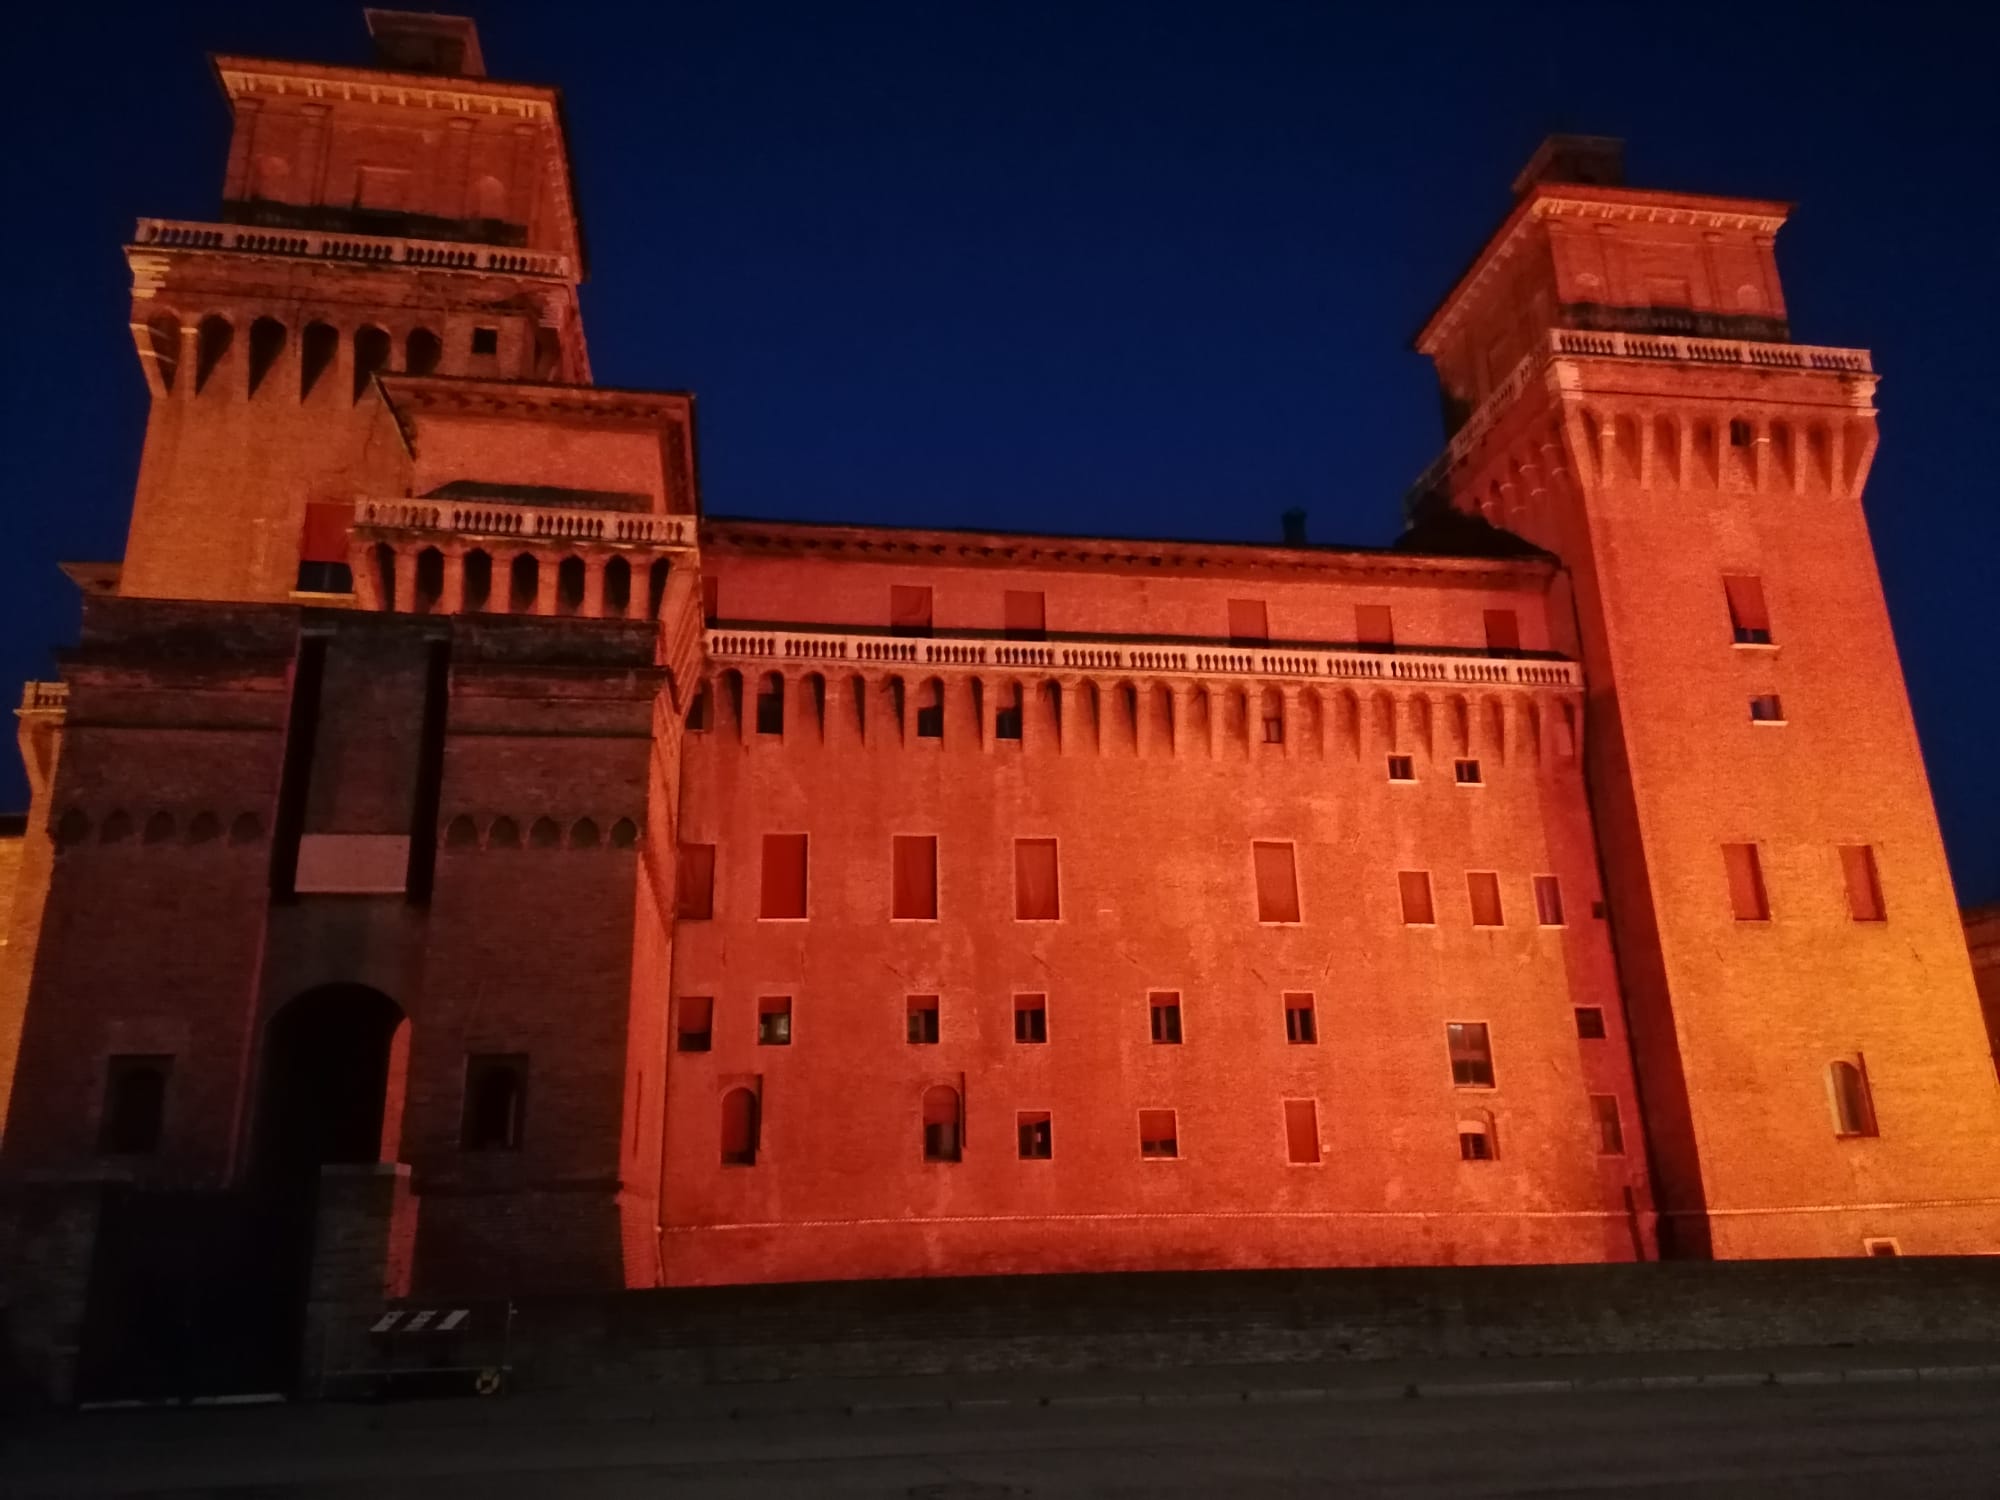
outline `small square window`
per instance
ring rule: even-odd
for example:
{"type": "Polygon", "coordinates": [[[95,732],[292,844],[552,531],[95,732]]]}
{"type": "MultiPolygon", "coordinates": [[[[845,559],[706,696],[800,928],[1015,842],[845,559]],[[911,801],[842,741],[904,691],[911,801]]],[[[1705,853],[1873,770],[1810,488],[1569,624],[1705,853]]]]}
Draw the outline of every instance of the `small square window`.
{"type": "Polygon", "coordinates": [[[907,1041],[913,1045],[936,1045],[940,1039],[939,1002],[937,996],[910,996],[907,1003],[907,1041]]]}
{"type": "Polygon", "coordinates": [[[1786,722],[1780,698],[1776,693],[1752,696],[1749,700],[1749,713],[1752,723],[1781,724],[1786,722]]]}
{"type": "Polygon", "coordinates": [[[1481,785],[1483,780],[1480,761],[1475,758],[1461,758],[1454,761],[1454,773],[1456,785],[1465,786],[1481,785]]]}
{"type": "Polygon", "coordinates": [[[1047,1160],[1052,1158],[1052,1125],[1049,1113],[1045,1112],[1022,1112],[1017,1115],[1018,1156],[1022,1160],[1047,1160]]]}
{"type": "Polygon", "coordinates": [[[1410,755],[1390,755],[1387,759],[1388,779],[1392,782],[1416,782],[1413,759],[1410,755]]]}
{"type": "Polygon", "coordinates": [[[1619,1107],[1615,1096],[1592,1095],[1591,1106],[1598,1139],[1598,1154],[1615,1156],[1624,1154],[1624,1145],[1619,1107]]]}
{"type": "Polygon", "coordinates": [[[1046,616],[1045,595],[1042,591],[1006,590],[1004,600],[1004,634],[1006,639],[1020,641],[1038,641],[1046,638],[1046,616]]]}
{"type": "Polygon", "coordinates": [[[471,333],[471,353],[476,356],[489,356],[496,355],[498,351],[498,328],[489,326],[475,326],[471,333]]]}
{"type": "Polygon", "coordinates": [[[1014,1034],[1017,1044],[1041,1044],[1047,1041],[1047,1010],[1045,994],[1023,994],[1014,996],[1014,1034]]]}
{"type": "Polygon", "coordinates": [[[1287,1038],[1289,1045],[1314,1045],[1317,1041],[1314,995],[1302,992],[1291,992],[1284,996],[1287,1038]]]}
{"type": "Polygon", "coordinates": [[[713,997],[683,996],[676,1004],[676,1046],[678,1051],[688,1053],[704,1053],[710,1051],[712,1043],[713,997]]]}
{"type": "Polygon", "coordinates": [[[1142,1110],[1139,1114],[1140,1149],[1143,1158],[1158,1159],[1172,1159],[1178,1156],[1177,1124],[1175,1110],[1142,1110]]]}
{"type": "Polygon", "coordinates": [[[792,1036],[792,998],[788,996],[768,997],[760,998],[758,1016],[758,1045],[788,1046],[792,1036]]]}
{"type": "Polygon", "coordinates": [[[1454,1086],[1490,1088],[1494,1086],[1494,1072],[1487,1024],[1483,1023],[1447,1022],[1448,1047],[1454,1086]]]}
{"type": "Polygon", "coordinates": [[[1407,925],[1424,926],[1436,925],[1429,874],[1425,871],[1403,871],[1398,874],[1403,920],[1407,925]]]}
{"type": "Polygon", "coordinates": [[[1553,875],[1535,875],[1533,879],[1533,889],[1539,926],[1558,927],[1565,925],[1561,888],[1559,878],[1553,875]]]}
{"type": "Polygon", "coordinates": [[[1505,925],[1497,874],[1490,872],[1469,872],[1467,877],[1472,923],[1474,927],[1499,927],[1505,925]]]}
{"type": "Polygon", "coordinates": [[[1179,1045],[1182,1040],[1180,997],[1177,992],[1155,992],[1149,995],[1149,1005],[1152,1042],[1162,1045],[1179,1045]]]}
{"type": "Polygon", "coordinates": [[[1576,1007],[1574,1011],[1577,1037],[1587,1040],[1601,1040],[1606,1038],[1606,1028],[1603,1010],[1599,1006],[1576,1007]]]}

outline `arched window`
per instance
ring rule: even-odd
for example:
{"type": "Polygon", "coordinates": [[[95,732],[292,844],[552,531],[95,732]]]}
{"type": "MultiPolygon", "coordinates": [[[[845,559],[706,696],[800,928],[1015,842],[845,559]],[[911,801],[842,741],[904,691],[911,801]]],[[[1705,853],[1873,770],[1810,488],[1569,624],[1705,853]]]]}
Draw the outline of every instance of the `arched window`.
{"type": "Polygon", "coordinates": [[[600,830],[595,821],[588,817],[584,817],[577,820],[571,827],[568,840],[570,848],[593,848],[598,846],[601,840],[600,830]]]}
{"type": "Polygon", "coordinates": [[[944,721],[943,687],[940,679],[932,678],[920,685],[916,718],[917,737],[942,740],[944,721]]]}
{"type": "Polygon", "coordinates": [[[427,328],[419,327],[410,330],[405,343],[405,369],[412,375],[430,375],[437,369],[444,348],[439,336],[427,328]]]}
{"type": "Polygon", "coordinates": [[[994,732],[996,740],[1020,741],[1023,737],[1023,690],[1019,681],[1002,684],[998,697],[994,732]]]}
{"type": "Polygon", "coordinates": [[[556,600],[558,613],[565,615],[574,615],[581,609],[584,595],[585,567],[581,557],[572,555],[564,558],[558,564],[556,578],[556,600]]]}
{"type": "Polygon", "coordinates": [[[272,317],[258,317],[252,324],[249,339],[249,358],[248,389],[253,395],[257,392],[283,352],[287,335],[285,325],[272,317]]]}
{"type": "Polygon", "coordinates": [[[59,846],[66,847],[80,843],[90,835],[91,823],[88,814],[79,807],[69,807],[57,821],[54,830],[55,840],[59,846]]]}
{"type": "Polygon", "coordinates": [[[939,1084],[927,1090],[922,1099],[922,1134],[924,1160],[935,1162],[958,1162],[961,1158],[961,1122],[960,1099],[956,1089],[939,1084]]]}
{"type": "Polygon", "coordinates": [[[233,340],[233,327],[227,318],[212,313],[201,320],[198,329],[195,391],[200,392],[208,387],[210,379],[229,351],[233,340]]]}
{"type": "Polygon", "coordinates": [[[152,1154],[158,1150],[163,1136],[165,1094],[172,1057],[126,1055],[109,1057],[98,1150],[105,1154],[128,1155],[152,1154]]]}
{"type": "Polygon", "coordinates": [[[485,610],[489,605],[492,587],[492,558],[482,549],[474,549],[466,552],[462,560],[462,608],[468,612],[485,610]]]}
{"type": "Polygon", "coordinates": [[[609,840],[611,847],[619,849],[629,849],[635,847],[638,841],[638,828],[631,818],[621,818],[612,825],[609,840]]]}
{"type": "Polygon", "coordinates": [[[1864,1071],[1857,1061],[1839,1060],[1828,1066],[1827,1079],[1838,1135],[1848,1137],[1874,1137],[1878,1133],[1869,1089],[1864,1071]]]}
{"type": "Polygon", "coordinates": [[[250,812],[245,812],[238,815],[231,823],[228,834],[228,842],[232,845],[241,846],[255,843],[263,837],[263,826],[258,816],[250,812]]]}
{"type": "Polygon", "coordinates": [[[461,814],[452,819],[447,826],[443,841],[446,848],[467,848],[476,847],[478,840],[477,826],[471,817],[461,814]]]}
{"type": "Polygon", "coordinates": [[[489,828],[487,844],[489,849],[518,849],[521,845],[521,838],[518,824],[510,817],[502,816],[495,819],[489,828]]]}
{"type": "Polygon", "coordinates": [[[468,1057],[461,1144],[465,1150],[519,1150],[522,1142],[527,1058],[519,1055],[474,1055],[468,1057]]]}
{"type": "Polygon", "coordinates": [[[142,834],[142,842],[149,844],[157,844],[172,841],[175,831],[175,821],[171,813],[165,810],[158,810],[146,820],[142,834]]]}
{"type": "Polygon", "coordinates": [[[1487,1111],[1469,1112],[1459,1120],[1457,1127],[1461,1160],[1469,1162],[1483,1162],[1497,1159],[1497,1144],[1492,1115],[1487,1111]]]}
{"type": "Polygon", "coordinates": [[[213,842],[220,838],[222,830],[219,817],[213,811],[203,811],[196,814],[190,823],[187,833],[187,841],[191,846],[213,842]]]}
{"type": "Polygon", "coordinates": [[[336,363],[340,338],[337,329],[327,323],[315,321],[307,325],[302,336],[300,376],[300,394],[302,399],[311,394],[322,378],[336,363]]]}
{"type": "Polygon", "coordinates": [[[352,395],[356,403],[365,394],[375,374],[389,367],[392,350],[392,339],[386,331],[373,325],[364,325],[354,335],[354,361],[352,395]]]}
{"type": "Polygon", "coordinates": [[[131,837],[133,829],[133,820],[126,811],[119,809],[108,814],[100,829],[100,841],[107,844],[123,842],[131,837]]]}
{"type": "Polygon", "coordinates": [[[784,682],[781,675],[775,672],[766,675],[760,684],[756,701],[756,729],[759,734],[783,735],[785,721],[784,682]]]}
{"type": "Polygon", "coordinates": [[[444,585],[444,557],[437,548],[427,547],[419,552],[416,560],[413,607],[418,613],[427,613],[435,609],[442,597],[444,585]]]}
{"type": "Polygon", "coordinates": [[[1283,744],[1285,737],[1285,722],[1283,696],[1277,688],[1265,688],[1261,698],[1261,741],[1268,744],[1283,744]]]}
{"type": "Polygon", "coordinates": [[[509,609],[515,612],[527,612],[534,607],[539,590],[539,562],[532,554],[522,553],[515,556],[510,566],[509,609]]]}
{"type": "Polygon", "coordinates": [[[607,562],[604,572],[604,612],[607,617],[622,618],[629,612],[631,596],[631,571],[629,563],[622,557],[614,557],[607,562]]]}
{"type": "Polygon", "coordinates": [[[755,1092],[747,1087],[736,1087],[724,1095],[721,1111],[721,1160],[724,1165],[755,1166],[759,1143],[759,1104],[755,1092]]]}
{"type": "Polygon", "coordinates": [[[531,848],[552,848],[559,847],[561,843],[561,831],[559,825],[551,818],[544,816],[536,819],[530,828],[528,842],[531,848]]]}

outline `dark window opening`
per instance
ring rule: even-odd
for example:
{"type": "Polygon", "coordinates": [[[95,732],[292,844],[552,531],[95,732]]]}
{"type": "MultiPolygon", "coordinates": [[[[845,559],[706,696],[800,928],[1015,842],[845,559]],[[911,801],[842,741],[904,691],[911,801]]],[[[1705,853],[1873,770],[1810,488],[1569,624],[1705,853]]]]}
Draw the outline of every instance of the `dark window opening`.
{"type": "Polygon", "coordinates": [[[163,1140],[166,1090],[174,1059],[164,1055],[117,1055],[108,1059],[99,1148],[101,1153],[111,1155],[144,1155],[157,1153],[163,1140]]]}
{"type": "Polygon", "coordinates": [[[493,356],[498,354],[499,332],[497,327],[479,326],[471,330],[470,351],[474,356],[493,356]]]}
{"type": "Polygon", "coordinates": [[[697,686],[689,707],[686,723],[687,729],[692,732],[707,732],[712,726],[712,695],[710,686],[706,681],[697,686]]]}
{"type": "Polygon", "coordinates": [[[1407,755],[1390,755],[1387,760],[1388,779],[1393,782],[1415,782],[1413,758],[1407,755]]]}
{"type": "Polygon", "coordinates": [[[1007,740],[1020,741],[1023,736],[1023,689],[1018,682],[1003,688],[999,707],[996,712],[995,723],[995,736],[997,740],[1007,740]]]}
{"type": "Polygon", "coordinates": [[[1762,723],[1784,723],[1784,715],[1780,698],[1775,694],[1765,694],[1751,697],[1749,701],[1749,712],[1751,721],[1762,723]]]}
{"type": "Polygon", "coordinates": [[[1175,1112],[1171,1110],[1141,1110],[1139,1116],[1140,1149],[1142,1158],[1171,1159],[1178,1157],[1177,1125],[1175,1112]]]}
{"type": "Polygon", "coordinates": [[[1454,766],[1455,781],[1460,786],[1480,785],[1483,779],[1480,760],[1476,759],[1462,758],[1455,761],[1454,766]]]}
{"type": "Polygon", "coordinates": [[[520,1150],[522,1140],[527,1059],[520,1055],[473,1055],[467,1059],[462,1141],[465,1150],[520,1150]]]}
{"type": "Polygon", "coordinates": [[[890,602],[890,632],[895,637],[930,637],[933,629],[933,608],[932,589],[927,586],[892,585],[890,602]]]}
{"type": "Polygon", "coordinates": [[[907,1041],[913,1045],[936,1045],[940,1039],[940,1017],[938,996],[928,996],[909,996],[907,1003],[906,1029],[907,1041]]]}
{"type": "Polygon", "coordinates": [[[712,1050],[713,997],[681,997],[676,1008],[676,1050],[688,1053],[703,1053],[712,1050]]]}
{"type": "Polygon", "coordinates": [[[1559,927],[1565,924],[1564,910],[1559,879],[1553,875],[1538,875],[1533,878],[1533,888],[1539,926],[1559,927]]]}
{"type": "Polygon", "coordinates": [[[1448,1048],[1454,1085],[1461,1087],[1494,1087],[1494,1074],[1488,1029],[1485,1023],[1447,1022],[1448,1048]]]}
{"type": "Polygon", "coordinates": [[[1151,1035],[1153,1043],[1161,1045],[1179,1045],[1182,1040],[1182,1032],[1180,998],[1177,992],[1156,992],[1149,995],[1151,1035]]]}
{"type": "Polygon", "coordinates": [[[792,1000],[790,996],[760,997],[758,1012],[758,1045],[787,1046],[792,1038],[792,1000]]]}
{"type": "Polygon", "coordinates": [[[1314,997],[1308,993],[1287,993],[1285,997],[1287,1043],[1294,1045],[1313,1045],[1317,1042],[1314,997]]]}
{"type": "Polygon", "coordinates": [[[1483,1124],[1478,1122],[1461,1122],[1458,1133],[1461,1161],[1488,1161],[1494,1159],[1491,1134],[1483,1124]]]}
{"type": "Polygon", "coordinates": [[[771,673],[762,683],[757,694],[755,708],[757,733],[765,735],[782,735],[784,731],[785,713],[783,678],[771,673]]]}
{"type": "Polygon", "coordinates": [[[1773,637],[1761,577],[1749,575],[1724,576],[1723,582],[1731,620],[1734,641],[1739,644],[1771,644],[1773,637]]]}
{"type": "Polygon", "coordinates": [[[925,1092],[922,1102],[922,1125],[923,1159],[930,1162],[957,1163],[961,1158],[962,1118],[958,1092],[947,1086],[936,1086],[925,1092]]]}
{"type": "Polygon", "coordinates": [[[1592,1040],[1602,1040],[1607,1036],[1603,1010],[1599,1007],[1575,1007],[1576,1033],[1579,1039],[1592,1040]]]}
{"type": "Polygon", "coordinates": [[[1017,1043],[1028,1044],[1047,1043],[1047,1020],[1046,997],[1042,995],[1016,995],[1014,999],[1014,1035],[1017,1043]]]}
{"type": "Polygon", "coordinates": [[[1019,1158],[1023,1160],[1046,1160],[1052,1158],[1052,1133],[1051,1118],[1047,1112],[1022,1112],[1017,1117],[1018,1147],[1019,1158]]]}
{"type": "Polygon", "coordinates": [[[748,1087],[737,1087],[724,1095],[721,1110],[721,1160],[724,1165],[754,1166],[758,1154],[761,1110],[757,1094],[748,1087]]]}

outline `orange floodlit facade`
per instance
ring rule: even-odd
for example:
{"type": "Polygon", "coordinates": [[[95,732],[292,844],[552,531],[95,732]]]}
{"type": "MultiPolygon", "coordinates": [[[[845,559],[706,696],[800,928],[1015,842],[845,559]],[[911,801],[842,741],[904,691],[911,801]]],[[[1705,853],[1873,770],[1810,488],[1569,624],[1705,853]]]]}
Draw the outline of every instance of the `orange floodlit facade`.
{"type": "Polygon", "coordinates": [[[717,519],[700,513],[691,397],[593,386],[576,295],[584,254],[555,91],[488,79],[469,23],[372,11],[377,67],[215,59],[235,119],[220,215],[206,224],[142,220],[130,246],[133,333],[152,403],[123,563],[71,569],[86,597],[82,638],[20,711],[35,796],[8,922],[12,1088],[0,1161],[11,1180],[109,1192],[98,1236],[212,1233],[250,1265],[274,1243],[372,1245],[356,1287],[381,1295],[1065,1270],[1963,1253],[2000,1250],[2000,1098],[1861,507],[1876,425],[1868,353],[1793,343],[1772,249],[1784,205],[1624,187],[1609,142],[1553,141],[1521,177],[1513,211],[1418,335],[1444,386],[1449,432],[1395,549],[1122,540],[717,519]],[[194,1205],[284,1201],[263,1238],[199,1229],[194,1205]]]}

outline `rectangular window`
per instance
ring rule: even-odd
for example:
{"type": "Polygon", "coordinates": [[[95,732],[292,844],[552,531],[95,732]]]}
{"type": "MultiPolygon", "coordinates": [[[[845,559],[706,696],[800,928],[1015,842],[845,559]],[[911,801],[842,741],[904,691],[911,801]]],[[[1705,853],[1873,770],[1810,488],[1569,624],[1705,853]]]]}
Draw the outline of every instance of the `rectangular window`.
{"type": "Polygon", "coordinates": [[[1494,1072],[1487,1024],[1483,1023],[1447,1022],[1448,1047],[1454,1085],[1461,1087],[1494,1087],[1494,1072]]]}
{"type": "Polygon", "coordinates": [[[1357,605],[1356,610],[1356,640],[1358,644],[1383,649],[1391,648],[1394,643],[1393,613],[1389,605],[1357,605]]]}
{"type": "Polygon", "coordinates": [[[351,502],[329,501],[308,501],[300,545],[300,563],[295,585],[297,592],[345,594],[353,592],[353,580],[349,562],[348,539],[355,509],[351,502]]]}
{"type": "Polygon", "coordinates": [[[1288,1160],[1292,1164],[1318,1164],[1322,1158],[1317,1122],[1316,1100],[1284,1100],[1284,1107],[1288,1160]]]}
{"type": "Polygon", "coordinates": [[[1018,1156],[1023,1160],[1046,1160],[1052,1158],[1052,1127],[1049,1112],[1022,1112],[1017,1115],[1018,1156]]]}
{"type": "Polygon", "coordinates": [[[753,1086],[741,1086],[730,1089],[723,1098],[721,1116],[721,1160],[724,1165],[755,1166],[760,1132],[761,1102],[761,1079],[753,1086]]]}
{"type": "Polygon", "coordinates": [[[492,1150],[515,1151],[521,1149],[527,1060],[523,1055],[476,1054],[468,1056],[462,1118],[461,1145],[464,1150],[492,1150]]]}
{"type": "Polygon", "coordinates": [[[1482,784],[1483,778],[1480,760],[1473,758],[1461,758],[1454,761],[1454,773],[1456,785],[1465,786],[1476,786],[1482,784]]]}
{"type": "Polygon", "coordinates": [[[1871,1258],[1894,1258],[1900,1255],[1899,1243],[1894,1239],[1885,1237],[1870,1237],[1863,1240],[1864,1254],[1871,1258]]]}
{"type": "Polygon", "coordinates": [[[1178,1151],[1176,1113],[1172,1110],[1142,1110],[1139,1114],[1140,1149],[1143,1158],[1170,1159],[1177,1157],[1178,1151]]]}
{"type": "Polygon", "coordinates": [[[160,1150],[164,1132],[164,1106],[174,1057],[167,1055],[125,1055],[113,1055],[107,1059],[105,1092],[100,1119],[99,1150],[104,1155],[150,1155],[160,1150]]]}
{"type": "Polygon", "coordinates": [[[1045,994],[1022,994],[1014,996],[1014,1034],[1017,1044],[1041,1044],[1047,1041],[1047,1010],[1045,994]]]}
{"type": "Polygon", "coordinates": [[[676,916],[682,920],[710,920],[713,913],[713,883],[715,863],[715,846],[711,844],[681,844],[679,852],[676,888],[676,916]]]}
{"type": "Polygon", "coordinates": [[[1598,1154],[1615,1156],[1624,1154],[1624,1145],[1618,1101],[1615,1096],[1593,1095],[1590,1100],[1598,1141],[1598,1154]]]}
{"type": "Polygon", "coordinates": [[[1267,713],[1262,720],[1262,739],[1265,744],[1282,744],[1284,740],[1284,722],[1282,713],[1267,713]]]}
{"type": "Polygon", "coordinates": [[[759,917],[768,920],[801,920],[807,916],[808,868],[808,844],[806,834],[765,834],[762,843],[762,883],[759,917]]]}
{"type": "Polygon", "coordinates": [[[1734,642],[1738,644],[1769,644],[1773,640],[1761,578],[1750,575],[1732,575],[1724,577],[1723,581],[1731,620],[1734,642]]]}
{"type": "Polygon", "coordinates": [[[1491,1126],[1483,1119],[1460,1120],[1458,1127],[1458,1135],[1461,1160],[1476,1162],[1494,1160],[1496,1155],[1491,1126]]]}
{"type": "Polygon", "coordinates": [[[1043,640],[1046,636],[1045,594],[1041,591],[1006,590],[1004,600],[1004,634],[1006,639],[1026,641],[1043,640]]]}
{"type": "Polygon", "coordinates": [[[1576,1033],[1579,1039],[1592,1040],[1601,1040],[1607,1037],[1604,1016],[1601,1007],[1575,1007],[1576,1033]]]}
{"type": "Polygon", "coordinates": [[[929,1045],[938,1043],[940,1039],[939,1001],[937,996],[909,996],[907,1003],[907,1041],[914,1045],[929,1045]]]}
{"type": "Polygon", "coordinates": [[[686,720],[686,728],[691,732],[699,733],[710,731],[712,723],[712,693],[710,684],[702,682],[696,688],[691,701],[686,720]]]}
{"type": "Polygon", "coordinates": [[[927,586],[892,585],[890,592],[890,627],[892,636],[927,637],[933,633],[933,590],[927,586]]]}
{"type": "Polygon", "coordinates": [[[1876,861],[1871,845],[1847,845],[1840,848],[1851,919],[1860,922],[1881,922],[1887,918],[1880,886],[1876,861]]]}
{"type": "Polygon", "coordinates": [[[944,705],[941,685],[934,683],[923,690],[923,699],[918,706],[916,714],[916,733],[919,738],[942,739],[944,732],[944,705]]]}
{"type": "Polygon", "coordinates": [[[1467,878],[1473,926],[1478,927],[1498,927],[1504,925],[1499,884],[1497,874],[1490,872],[1469,872],[1467,878]]]}
{"type": "Polygon", "coordinates": [[[1407,755],[1390,755],[1387,759],[1388,779],[1392,782],[1415,782],[1413,758],[1407,755]]]}
{"type": "Polygon", "coordinates": [[[704,1053],[710,1051],[712,1045],[713,997],[684,996],[676,1003],[676,1047],[679,1052],[704,1053]]]}
{"type": "Polygon", "coordinates": [[[1517,612],[1511,609],[1486,609],[1484,615],[1487,650],[1496,654],[1518,652],[1520,648],[1520,633],[1517,612]]]}
{"type": "Polygon", "coordinates": [[[1237,645],[1254,645],[1266,643],[1269,639],[1268,615],[1265,602],[1260,600],[1229,599],[1227,603],[1228,632],[1231,643],[1237,645]]]}
{"type": "Polygon", "coordinates": [[[498,355],[498,327],[477,326],[472,329],[470,351],[474,356],[485,356],[498,355]]]}
{"type": "Polygon", "coordinates": [[[1180,997],[1177,992],[1153,992],[1148,996],[1152,1040],[1156,1045],[1179,1045],[1182,1040],[1180,997]]]}
{"type": "Polygon", "coordinates": [[[1842,1137],[1876,1137],[1878,1130],[1863,1062],[1858,1054],[1850,1059],[1837,1060],[1828,1067],[1826,1077],[1836,1124],[1836,1134],[1842,1137]]]}
{"type": "Polygon", "coordinates": [[[789,1045],[792,1035],[792,998],[788,996],[766,996],[759,999],[758,1016],[758,1045],[789,1045]]]}
{"type": "Polygon", "coordinates": [[[1284,997],[1288,1043],[1294,1045],[1314,1045],[1317,1040],[1314,995],[1304,992],[1287,992],[1284,997]]]}
{"type": "Polygon", "coordinates": [[[1722,845],[1733,912],[1736,921],[1769,921],[1770,913],[1758,849],[1754,843],[1722,845]]]}
{"type": "Polygon", "coordinates": [[[712,624],[720,619],[719,604],[719,578],[711,575],[703,578],[701,587],[702,593],[703,619],[705,623],[712,624]]]}
{"type": "Polygon", "coordinates": [[[1553,875],[1535,875],[1533,879],[1533,889],[1539,926],[1558,927],[1565,925],[1564,911],[1559,878],[1553,875]]]}
{"type": "Polygon", "coordinates": [[[1729,424],[1730,443],[1734,447],[1748,447],[1752,441],[1752,427],[1748,421],[1740,419],[1732,419],[1729,424]]]}
{"type": "Polygon", "coordinates": [[[892,917],[896,920],[936,920],[938,916],[937,881],[937,840],[935,836],[912,835],[892,837],[892,917]]]}
{"type": "Polygon", "coordinates": [[[1253,842],[1253,858],[1257,890],[1258,918],[1261,922],[1294,924],[1301,920],[1295,868],[1294,846],[1290,843],[1272,842],[1253,842]]]}
{"type": "Polygon", "coordinates": [[[784,680],[776,674],[770,674],[759,687],[755,701],[756,731],[761,735],[781,736],[784,731],[784,680]]]}
{"type": "Polygon", "coordinates": [[[1751,697],[1749,701],[1750,720],[1755,723],[1784,724],[1785,720],[1780,697],[1775,694],[1765,694],[1751,697]]]}
{"type": "Polygon", "coordinates": [[[1060,913],[1057,841],[1053,839],[1015,839],[1015,920],[1055,921],[1060,913]]]}
{"type": "Polygon", "coordinates": [[[1407,925],[1435,926],[1435,919],[1429,874],[1425,871],[1399,871],[1399,882],[1403,919],[1407,925]]]}

